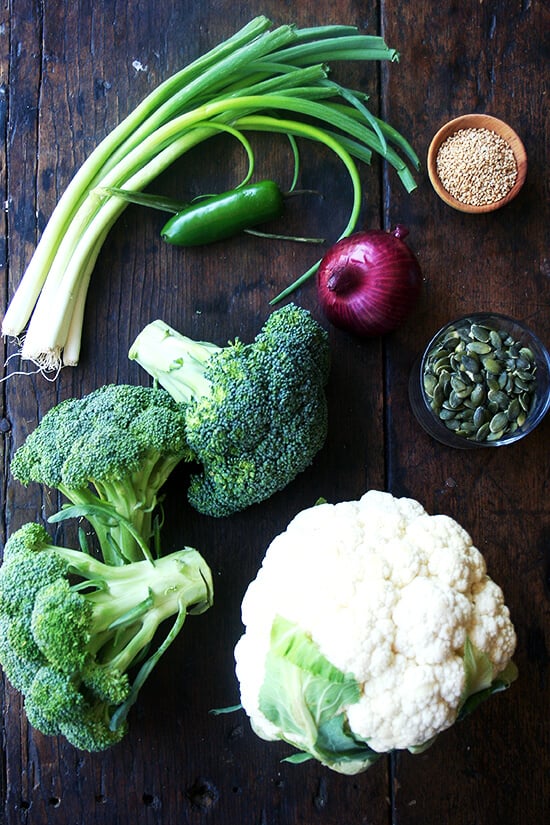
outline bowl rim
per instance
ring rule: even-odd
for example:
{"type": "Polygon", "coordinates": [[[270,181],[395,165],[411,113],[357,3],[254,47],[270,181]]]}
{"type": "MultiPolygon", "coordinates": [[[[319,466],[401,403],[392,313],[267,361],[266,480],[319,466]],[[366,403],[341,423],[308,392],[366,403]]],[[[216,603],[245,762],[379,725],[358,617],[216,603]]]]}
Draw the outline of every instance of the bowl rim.
{"type": "Polygon", "coordinates": [[[459,327],[466,322],[472,322],[493,319],[520,328],[535,346],[537,350],[537,367],[542,363],[546,373],[550,380],[550,352],[540,338],[522,321],[500,312],[488,311],[475,311],[463,315],[446,323],[438,329],[425,346],[417,360],[415,373],[411,389],[414,393],[416,382],[424,416],[417,415],[419,422],[433,438],[448,446],[462,448],[490,448],[509,445],[520,440],[529,434],[539,425],[550,410],[550,387],[534,417],[528,416],[523,427],[497,441],[478,441],[462,436],[458,436],[438,419],[431,408],[425,392],[423,378],[426,359],[439,338],[449,329],[459,327]]]}
{"type": "Polygon", "coordinates": [[[522,140],[512,127],[504,121],[492,115],[480,113],[471,113],[458,116],[445,123],[437,130],[430,143],[427,156],[427,167],[428,175],[434,189],[440,198],[451,207],[459,211],[472,214],[484,214],[501,208],[514,199],[523,186],[527,172],[527,154],[522,140]],[[439,148],[445,139],[462,128],[484,128],[490,129],[506,140],[513,152],[516,160],[517,170],[517,177],[513,187],[504,197],[491,203],[477,206],[462,203],[444,188],[437,173],[436,166],[436,159],[439,148]]]}

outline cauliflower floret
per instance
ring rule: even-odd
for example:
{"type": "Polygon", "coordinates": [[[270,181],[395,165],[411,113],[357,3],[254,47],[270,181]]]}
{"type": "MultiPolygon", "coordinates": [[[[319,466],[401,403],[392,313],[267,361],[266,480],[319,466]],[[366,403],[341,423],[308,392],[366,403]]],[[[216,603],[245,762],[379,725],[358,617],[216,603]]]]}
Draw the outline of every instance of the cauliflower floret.
{"type": "Polygon", "coordinates": [[[453,519],[444,515],[431,516],[426,513],[421,517],[410,523],[408,533],[409,539],[425,550],[429,574],[434,578],[447,584],[460,592],[466,592],[472,587],[473,583],[481,580],[486,572],[485,560],[480,552],[473,544],[470,535],[453,519]],[[433,536],[437,536],[437,541],[433,542],[433,536]],[[430,552],[426,554],[426,549],[431,547],[430,552]]]}
{"type": "Polygon", "coordinates": [[[517,640],[514,628],[511,622],[509,609],[505,603],[502,589],[489,577],[485,576],[482,581],[475,584],[472,589],[473,610],[470,624],[467,629],[467,633],[474,646],[486,652],[494,667],[495,675],[501,672],[507,665],[514,653],[517,640]]]}
{"type": "Polygon", "coordinates": [[[456,651],[463,649],[466,635],[466,626],[469,622],[472,611],[472,604],[464,595],[443,584],[438,579],[418,577],[401,590],[400,597],[393,614],[395,626],[395,646],[398,652],[421,664],[442,664],[456,651]]]}
{"type": "MultiPolygon", "coordinates": [[[[242,704],[259,736],[270,739],[285,738],[285,734],[263,714],[260,696],[275,618],[282,617],[308,635],[326,661],[357,682],[359,696],[333,712],[345,713],[351,734],[377,752],[419,747],[453,724],[464,700],[467,682],[464,661],[467,639],[491,662],[493,678],[509,664],[515,648],[515,634],[501,589],[487,576],[484,558],[463,528],[448,516],[429,516],[417,501],[371,490],[358,501],[318,505],[301,512],[271,544],[256,578],[249,586],[241,606],[245,632],[235,650],[237,676],[240,683],[242,704]]],[[[334,768],[348,773],[353,771],[347,763],[334,768]]],[[[291,709],[297,697],[288,696],[291,709]]],[[[366,766],[360,760],[358,770],[366,766]]]]}
{"type": "Polygon", "coordinates": [[[397,653],[392,664],[392,668],[380,677],[367,681],[364,686],[362,699],[347,709],[348,720],[354,733],[368,742],[373,750],[381,752],[420,746],[453,724],[456,718],[456,710],[463,688],[464,670],[461,656],[454,656],[443,664],[436,666],[418,664],[397,653]]]}
{"type": "Polygon", "coordinates": [[[356,503],[357,519],[366,533],[371,535],[374,541],[391,541],[402,537],[407,531],[411,519],[424,514],[425,510],[420,503],[412,499],[403,498],[399,499],[381,491],[371,490],[356,503]]]}

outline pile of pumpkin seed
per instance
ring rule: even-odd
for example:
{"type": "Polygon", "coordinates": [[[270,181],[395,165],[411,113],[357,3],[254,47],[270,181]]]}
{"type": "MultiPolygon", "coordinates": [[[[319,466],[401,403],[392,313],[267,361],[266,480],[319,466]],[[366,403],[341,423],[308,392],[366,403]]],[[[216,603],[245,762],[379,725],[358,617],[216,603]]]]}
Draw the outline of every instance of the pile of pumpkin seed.
{"type": "Polygon", "coordinates": [[[457,435],[480,442],[497,441],[523,427],[533,407],[536,387],[536,358],[530,347],[523,346],[506,331],[485,324],[471,322],[459,327],[449,328],[431,349],[424,360],[423,380],[424,390],[432,410],[446,427],[457,435]]]}

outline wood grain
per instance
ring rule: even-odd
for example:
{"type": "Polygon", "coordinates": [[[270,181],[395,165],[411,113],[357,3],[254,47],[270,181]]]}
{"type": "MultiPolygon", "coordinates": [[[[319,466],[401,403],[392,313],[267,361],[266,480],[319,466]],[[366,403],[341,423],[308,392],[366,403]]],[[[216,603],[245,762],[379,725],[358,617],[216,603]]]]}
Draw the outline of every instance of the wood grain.
{"type": "MultiPolygon", "coordinates": [[[[548,821],[550,795],[549,656],[550,636],[550,420],[519,444],[492,452],[454,451],[432,441],[417,425],[408,404],[407,383],[413,359],[440,325],[469,311],[494,310],[520,318],[550,344],[548,233],[548,76],[544,38],[550,18],[542,0],[505,0],[341,2],[183,3],[106,0],[43,3],[22,0],[0,7],[0,184],[5,205],[0,252],[2,304],[13,293],[55,202],[88,152],[158,82],[260,13],[302,25],[349,22],[384,37],[401,52],[400,63],[381,67],[351,67],[345,82],[368,90],[373,108],[410,138],[424,163],[417,191],[407,196],[393,172],[376,161],[365,170],[364,225],[387,228],[404,222],[426,278],[422,297],[411,319],[391,337],[360,342],[330,328],[333,367],[329,387],[330,433],[313,468],[268,502],[220,522],[196,515],[185,502],[183,471],[177,472],[167,492],[167,550],[185,543],[198,547],[212,566],[217,591],[214,609],[188,623],[143,690],[125,741],[107,753],[90,755],[30,730],[18,694],[2,683],[2,821],[7,825],[169,825],[207,822],[222,825],[510,825],[548,821]],[[358,777],[342,777],[311,763],[296,767],[280,761],[290,749],[258,740],[243,714],[214,717],[209,711],[238,701],[232,650],[241,632],[240,601],[269,543],[297,511],[322,495],[333,501],[357,497],[370,486],[418,498],[430,512],[451,514],[471,532],[509,603],[518,633],[519,683],[442,737],[424,755],[395,754],[358,777]],[[502,117],[522,137],[530,163],[527,180],[516,200],[494,214],[471,217],[448,208],[433,192],[424,166],[430,139],[445,121],[472,110],[502,117]]],[[[148,383],[144,374],[126,357],[129,345],[145,323],[158,316],[192,336],[222,343],[235,336],[252,337],[269,312],[269,299],[311,261],[309,248],[241,237],[215,249],[179,250],[159,242],[157,216],[130,206],[110,234],[95,268],[87,306],[81,363],[50,384],[39,377],[15,378],[2,384],[3,475],[1,536],[58,508],[55,497],[33,486],[25,490],[9,477],[9,457],[46,410],[63,398],[81,395],[106,382],[148,383]]],[[[346,222],[350,199],[341,167],[321,150],[309,149],[303,158],[302,184],[324,194],[291,214],[291,220],[313,234],[333,231],[346,222]]],[[[216,138],[216,148],[193,151],[158,181],[158,190],[175,196],[178,190],[230,185],[244,162],[237,146],[216,138]]],[[[258,166],[286,180],[292,167],[285,142],[258,139],[258,166]]],[[[295,298],[322,320],[312,283],[295,298]]]]}

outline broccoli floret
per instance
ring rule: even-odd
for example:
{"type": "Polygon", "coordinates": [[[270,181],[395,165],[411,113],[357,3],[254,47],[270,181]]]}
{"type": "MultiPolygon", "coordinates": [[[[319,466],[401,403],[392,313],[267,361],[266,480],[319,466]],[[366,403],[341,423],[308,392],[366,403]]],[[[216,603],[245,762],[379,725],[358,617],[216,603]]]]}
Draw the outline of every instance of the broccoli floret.
{"type": "Polygon", "coordinates": [[[212,604],[212,583],[211,572],[199,553],[190,547],[153,561],[146,560],[115,566],[106,564],[81,550],[55,546],[42,525],[31,523],[20,528],[7,541],[0,573],[0,630],[0,660],[9,682],[25,696],[25,707],[30,723],[46,735],[62,734],[77,748],[93,751],[106,749],[126,734],[128,712],[145,680],[181,628],[187,615],[203,613],[212,604]],[[148,653],[158,628],[168,619],[174,619],[169,632],[152,654],[148,653]]]}
{"type": "Polygon", "coordinates": [[[283,488],[308,467],[325,442],[327,431],[327,406],[325,392],[329,371],[329,346],[327,333],[308,312],[292,303],[271,314],[254,341],[247,344],[237,339],[224,347],[189,339],[159,320],[148,325],[139,335],[130,350],[129,357],[135,360],[184,407],[187,442],[202,470],[191,477],[188,495],[191,504],[202,513],[214,516],[226,516],[266,499],[283,488]]]}
{"type": "Polygon", "coordinates": [[[0,575],[0,661],[9,680],[24,696],[29,722],[46,735],[62,734],[79,749],[103,750],[121,739],[126,732],[127,716],[146,678],[180,630],[188,613],[201,613],[212,604],[212,580],[210,570],[198,552],[190,547],[154,560],[152,549],[159,551],[159,526],[154,515],[164,483],[178,462],[193,458],[186,441],[184,409],[165,390],[125,385],[106,385],[80,399],[68,399],[50,410],[16,452],[11,467],[13,475],[25,484],[35,481],[60,491],[70,503],[49,519],[54,522],[73,517],[85,517],[96,532],[103,559],[92,556],[83,537],[80,549],[56,546],[42,525],[29,523],[12,535],[6,544],[0,575]],[[170,629],[158,648],[152,645],[158,629],[171,618],[170,629]]]}
{"type": "Polygon", "coordinates": [[[143,559],[143,542],[148,545],[153,533],[153,516],[159,497],[159,491],[178,462],[192,458],[185,436],[185,422],[182,409],[164,390],[128,385],[105,385],[82,398],[65,400],[46,413],[38,425],[16,452],[11,463],[11,471],[14,477],[26,485],[33,481],[59,490],[79,511],[72,514],[85,516],[93,527],[99,539],[104,559],[112,564],[143,559]]]}

